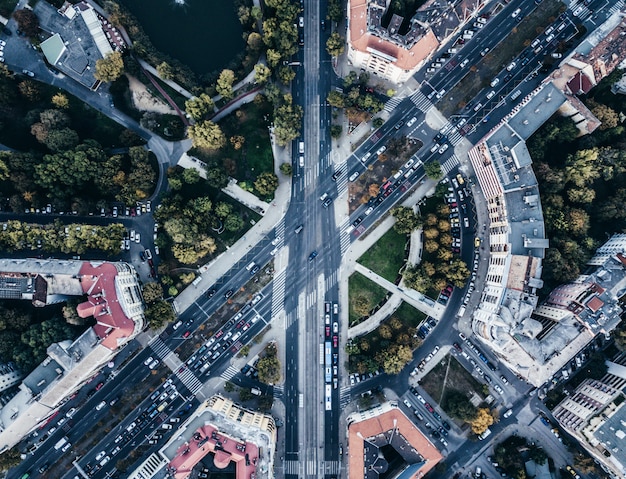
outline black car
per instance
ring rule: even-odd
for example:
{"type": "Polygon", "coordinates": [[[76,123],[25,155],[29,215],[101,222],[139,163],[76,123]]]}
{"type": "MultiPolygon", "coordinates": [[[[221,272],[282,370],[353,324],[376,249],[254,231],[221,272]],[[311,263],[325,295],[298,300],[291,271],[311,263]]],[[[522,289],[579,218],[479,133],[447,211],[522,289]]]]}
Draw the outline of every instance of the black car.
{"type": "Polygon", "coordinates": [[[216,293],[216,289],[214,288],[212,288],[208,290],[206,294],[208,298],[212,298],[215,294],[216,293]]]}
{"type": "Polygon", "coordinates": [[[325,31],[326,29],[326,24],[325,20],[321,20],[321,27],[322,31],[325,31]]]}
{"type": "Polygon", "coordinates": [[[445,429],[449,431],[450,429],[451,428],[449,423],[445,421],[443,421],[442,424],[445,429]]]}
{"type": "Polygon", "coordinates": [[[227,291],[224,296],[225,296],[226,299],[230,298],[234,293],[235,292],[231,289],[227,291]]]}
{"type": "Polygon", "coordinates": [[[363,217],[359,216],[352,224],[352,226],[356,227],[357,226],[363,221],[363,217]]]}
{"type": "Polygon", "coordinates": [[[2,33],[7,34],[5,35],[11,36],[12,34],[11,30],[8,27],[4,26],[3,28],[2,26],[2,33]]]}
{"type": "Polygon", "coordinates": [[[38,470],[39,473],[42,474],[49,468],[49,464],[48,463],[44,463],[38,470]]]}
{"type": "Polygon", "coordinates": [[[309,255],[308,260],[310,262],[311,262],[316,258],[318,254],[317,251],[314,251],[309,255]]]}
{"type": "Polygon", "coordinates": [[[337,171],[332,175],[332,179],[333,181],[337,181],[338,178],[342,175],[342,171],[337,171]]]}

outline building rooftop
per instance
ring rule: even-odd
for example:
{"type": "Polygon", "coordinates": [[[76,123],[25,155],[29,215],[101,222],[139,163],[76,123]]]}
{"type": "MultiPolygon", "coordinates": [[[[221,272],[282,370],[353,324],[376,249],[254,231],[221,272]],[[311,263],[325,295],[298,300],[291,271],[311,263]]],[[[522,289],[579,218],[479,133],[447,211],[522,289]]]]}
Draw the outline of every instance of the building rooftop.
{"type": "Polygon", "coordinates": [[[103,58],[103,52],[108,53],[111,49],[99,25],[91,7],[85,8],[83,3],[65,9],[64,14],[45,1],[36,2],[33,10],[39,19],[41,29],[50,34],[50,38],[44,41],[42,45],[56,37],[43,51],[47,61],[59,70],[89,89],[96,89],[99,84],[94,75],[96,61],[103,58]]]}
{"type": "Polygon", "coordinates": [[[347,420],[348,424],[349,462],[349,479],[376,479],[388,471],[390,458],[389,453],[389,447],[402,459],[405,465],[403,469],[408,469],[412,474],[408,477],[415,477],[416,473],[421,477],[427,473],[442,459],[442,455],[433,444],[404,414],[395,403],[388,402],[371,409],[351,414],[347,420]]]}

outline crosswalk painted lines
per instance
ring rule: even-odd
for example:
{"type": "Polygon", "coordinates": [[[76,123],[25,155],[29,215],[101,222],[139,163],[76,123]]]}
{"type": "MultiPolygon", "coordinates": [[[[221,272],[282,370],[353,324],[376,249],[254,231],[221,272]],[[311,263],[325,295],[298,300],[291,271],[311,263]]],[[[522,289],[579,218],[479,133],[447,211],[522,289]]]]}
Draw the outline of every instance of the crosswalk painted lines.
{"type": "Polygon", "coordinates": [[[345,408],[350,402],[351,400],[351,387],[349,386],[343,386],[340,390],[340,401],[339,399],[341,409],[345,408]]]}
{"type": "Polygon", "coordinates": [[[423,111],[429,111],[433,106],[433,104],[419,89],[410,96],[410,100],[416,105],[416,107],[423,111]]]}
{"type": "Polygon", "coordinates": [[[172,350],[159,338],[161,337],[156,336],[155,339],[150,342],[149,346],[157,355],[163,361],[168,355],[172,353],[172,350]]]}
{"type": "Polygon", "coordinates": [[[398,97],[392,97],[391,99],[386,102],[384,106],[384,110],[390,113],[401,103],[403,99],[398,97]]]}
{"type": "Polygon", "coordinates": [[[338,281],[338,272],[335,270],[331,275],[325,278],[325,290],[329,290],[333,288],[334,286],[338,281]]]}
{"type": "Polygon", "coordinates": [[[220,375],[221,378],[227,381],[231,380],[232,378],[238,374],[239,370],[235,367],[231,365],[220,375]]]}
{"type": "Polygon", "coordinates": [[[300,476],[300,461],[286,460],[288,461],[284,461],[285,475],[293,475],[300,476]]]}
{"type": "Polygon", "coordinates": [[[272,311],[271,309],[272,318],[277,316],[284,308],[285,295],[286,283],[286,275],[287,269],[283,270],[275,276],[272,286],[273,289],[272,294],[272,311]]]}
{"type": "Polygon", "coordinates": [[[283,397],[284,395],[284,386],[282,385],[274,385],[273,388],[273,396],[275,399],[279,399],[283,397]]]}
{"type": "Polygon", "coordinates": [[[461,163],[459,159],[456,155],[452,155],[441,167],[444,174],[446,175],[451,171],[457,166],[461,163]]]}

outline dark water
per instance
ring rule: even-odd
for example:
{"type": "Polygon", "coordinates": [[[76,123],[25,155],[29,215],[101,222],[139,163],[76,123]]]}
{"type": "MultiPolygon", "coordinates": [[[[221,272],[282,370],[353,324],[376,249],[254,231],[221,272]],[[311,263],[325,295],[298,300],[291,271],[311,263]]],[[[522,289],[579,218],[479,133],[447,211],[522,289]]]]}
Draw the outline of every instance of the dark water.
{"type": "Polygon", "coordinates": [[[183,62],[199,75],[223,69],[245,46],[242,36],[243,31],[238,19],[233,2],[229,0],[185,0],[185,5],[177,5],[174,0],[121,0],[137,18],[157,49],[183,62]]]}

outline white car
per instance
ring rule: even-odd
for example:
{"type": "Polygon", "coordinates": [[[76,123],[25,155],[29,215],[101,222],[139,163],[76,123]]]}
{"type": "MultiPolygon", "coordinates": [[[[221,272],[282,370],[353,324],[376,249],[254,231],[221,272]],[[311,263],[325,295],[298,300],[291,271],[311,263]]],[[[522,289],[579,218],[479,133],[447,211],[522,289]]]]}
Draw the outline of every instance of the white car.
{"type": "Polygon", "coordinates": [[[378,149],[376,153],[378,154],[376,155],[380,155],[382,154],[386,151],[387,147],[384,145],[382,146],[378,149]]]}
{"type": "Polygon", "coordinates": [[[151,369],[153,369],[158,365],[159,361],[160,360],[156,359],[147,366],[151,369]]]}
{"type": "Polygon", "coordinates": [[[370,208],[367,208],[364,214],[367,216],[371,214],[373,211],[373,207],[368,207],[370,208]]]}
{"type": "Polygon", "coordinates": [[[410,127],[416,122],[417,118],[415,117],[411,118],[407,123],[407,127],[410,127]]]}
{"type": "Polygon", "coordinates": [[[443,145],[439,148],[438,152],[439,154],[443,154],[449,147],[449,146],[447,143],[443,145]]]}
{"type": "Polygon", "coordinates": [[[144,361],[144,365],[146,365],[146,366],[150,364],[154,359],[151,355],[150,357],[149,357],[144,361]]]}
{"type": "Polygon", "coordinates": [[[460,65],[460,68],[464,68],[469,63],[469,59],[466,59],[462,61],[460,65]]]}
{"type": "Polygon", "coordinates": [[[105,457],[106,453],[105,451],[100,451],[102,452],[98,453],[95,459],[96,461],[100,461],[101,459],[105,457]]]}
{"type": "Polygon", "coordinates": [[[141,239],[141,237],[140,233],[136,233],[135,237],[135,241],[136,243],[140,243],[141,239]]]}
{"type": "Polygon", "coordinates": [[[131,230],[130,233],[130,242],[135,241],[136,234],[135,230],[131,230]]]}

